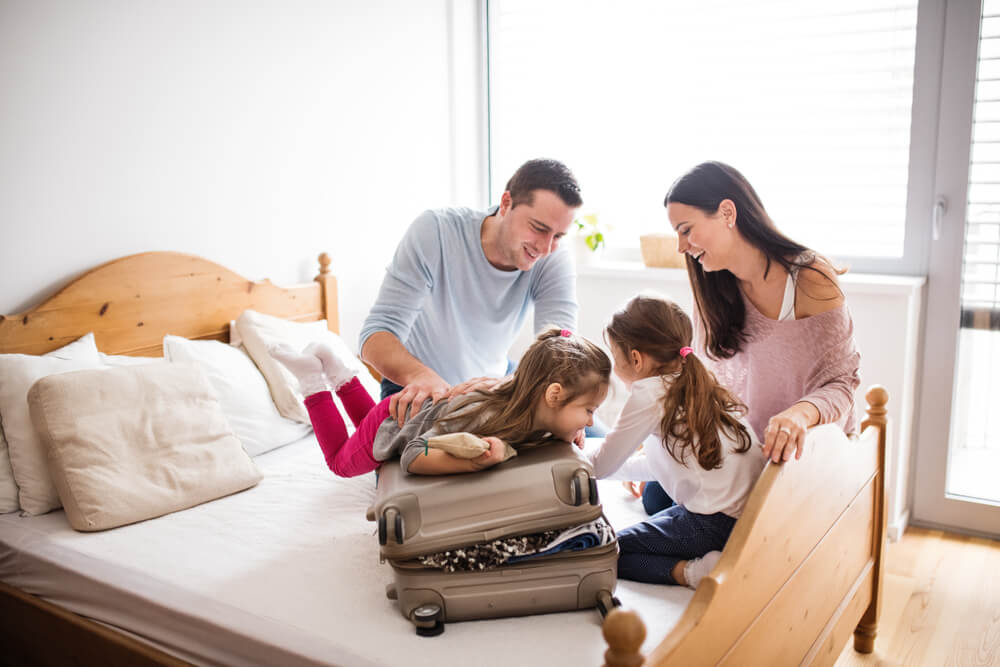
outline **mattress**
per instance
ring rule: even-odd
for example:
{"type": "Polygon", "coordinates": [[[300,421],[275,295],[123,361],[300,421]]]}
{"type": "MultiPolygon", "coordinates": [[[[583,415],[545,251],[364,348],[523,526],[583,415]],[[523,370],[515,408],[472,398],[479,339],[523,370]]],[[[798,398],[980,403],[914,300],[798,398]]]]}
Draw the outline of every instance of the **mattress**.
{"type": "MultiPolygon", "coordinates": [[[[364,514],[374,495],[375,474],[341,480],[328,471],[313,436],[255,458],[265,478],[249,490],[153,520],[98,533],[79,533],[70,528],[61,510],[40,516],[0,515],[0,580],[89,618],[124,631],[195,664],[368,665],[438,666],[453,664],[512,665],[598,664],[606,648],[601,632],[601,617],[593,610],[448,624],[444,635],[422,639],[384,593],[393,576],[388,565],[380,563],[374,528],[364,514]]],[[[644,652],[649,652],[677,621],[693,593],[689,589],[619,581],[617,594],[624,606],[640,612],[648,628],[644,652]]],[[[617,482],[601,481],[601,495],[607,517],[617,529],[645,518],[640,505],[617,482]]]]}

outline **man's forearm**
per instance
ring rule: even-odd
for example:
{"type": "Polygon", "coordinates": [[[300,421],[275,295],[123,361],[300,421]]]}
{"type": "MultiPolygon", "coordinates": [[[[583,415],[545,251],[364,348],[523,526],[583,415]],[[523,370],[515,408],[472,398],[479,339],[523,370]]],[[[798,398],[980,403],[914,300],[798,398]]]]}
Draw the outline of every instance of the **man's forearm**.
{"type": "Polygon", "coordinates": [[[399,385],[404,386],[408,384],[417,376],[431,370],[409,353],[397,337],[390,333],[383,331],[377,331],[367,338],[361,350],[361,358],[373,367],[386,378],[399,385]]]}

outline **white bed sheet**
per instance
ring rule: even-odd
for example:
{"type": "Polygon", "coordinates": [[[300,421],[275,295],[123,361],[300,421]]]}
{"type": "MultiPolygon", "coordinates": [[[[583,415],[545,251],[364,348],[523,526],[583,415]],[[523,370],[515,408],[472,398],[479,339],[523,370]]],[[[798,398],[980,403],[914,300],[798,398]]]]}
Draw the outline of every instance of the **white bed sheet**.
{"type": "MultiPolygon", "coordinates": [[[[392,575],[388,564],[380,564],[373,527],[364,514],[374,495],[374,475],[340,480],[327,470],[313,436],[256,458],[265,478],[255,488],[164,517],[91,535],[71,530],[61,510],[42,516],[0,515],[0,579],[82,615],[129,632],[187,660],[200,664],[363,665],[440,666],[454,664],[509,665],[599,664],[605,649],[598,613],[594,610],[448,624],[443,636],[422,639],[383,592],[392,575]]],[[[626,607],[638,610],[649,629],[643,651],[648,653],[678,620],[693,593],[688,589],[620,581],[616,594],[626,607]]],[[[616,482],[600,482],[605,513],[617,529],[643,519],[642,507],[616,482]]]]}

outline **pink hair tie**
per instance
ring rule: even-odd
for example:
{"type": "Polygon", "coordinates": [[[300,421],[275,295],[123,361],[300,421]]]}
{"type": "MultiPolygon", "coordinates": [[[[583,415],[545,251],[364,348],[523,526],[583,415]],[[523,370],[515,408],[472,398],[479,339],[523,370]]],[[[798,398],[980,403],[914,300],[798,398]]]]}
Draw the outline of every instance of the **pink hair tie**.
{"type": "Polygon", "coordinates": [[[566,329],[562,329],[559,334],[563,337],[570,337],[572,334],[570,330],[566,329]]]}
{"type": "Polygon", "coordinates": [[[692,348],[688,346],[680,348],[679,353],[682,359],[693,352],[692,348]]]}

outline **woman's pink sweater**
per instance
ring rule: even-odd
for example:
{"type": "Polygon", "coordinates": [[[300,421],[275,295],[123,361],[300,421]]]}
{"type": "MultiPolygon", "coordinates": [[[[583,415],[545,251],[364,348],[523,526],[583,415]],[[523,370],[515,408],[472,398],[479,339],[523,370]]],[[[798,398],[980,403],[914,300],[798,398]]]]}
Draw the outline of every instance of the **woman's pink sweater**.
{"type": "Polygon", "coordinates": [[[859,368],[860,356],[855,344],[852,319],[846,306],[798,320],[777,321],[766,317],[744,296],[748,339],[737,354],[728,359],[712,360],[705,354],[703,328],[698,313],[694,317],[696,348],[706,366],[715,373],[718,379],[749,407],[748,419],[761,441],[765,438],[764,431],[771,417],[800,401],[811,402],[820,412],[820,423],[838,423],[849,433],[856,431],[857,423],[854,408],[854,393],[860,383],[859,368]]]}

